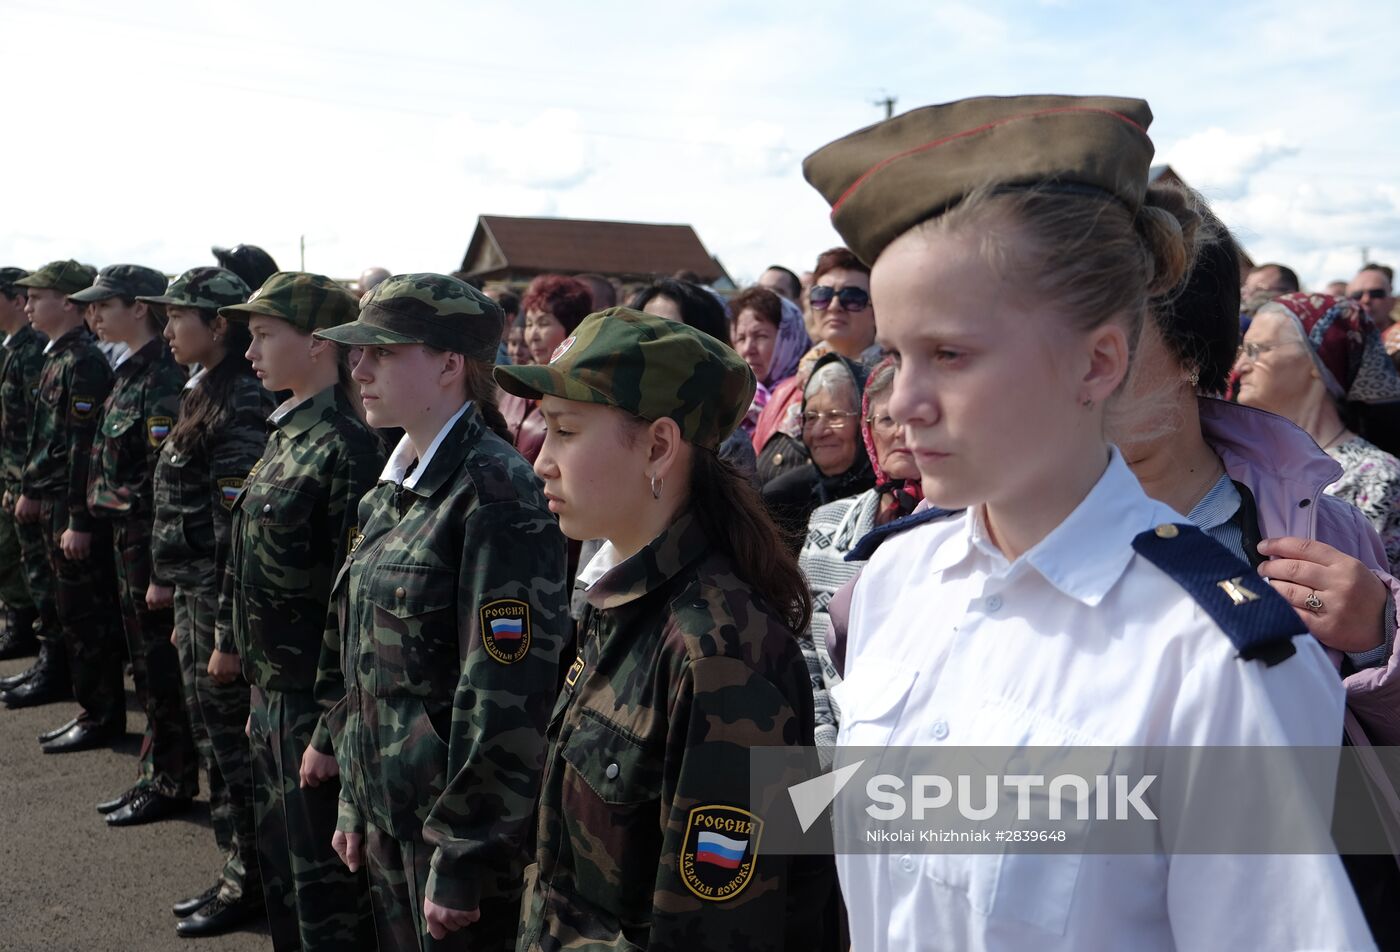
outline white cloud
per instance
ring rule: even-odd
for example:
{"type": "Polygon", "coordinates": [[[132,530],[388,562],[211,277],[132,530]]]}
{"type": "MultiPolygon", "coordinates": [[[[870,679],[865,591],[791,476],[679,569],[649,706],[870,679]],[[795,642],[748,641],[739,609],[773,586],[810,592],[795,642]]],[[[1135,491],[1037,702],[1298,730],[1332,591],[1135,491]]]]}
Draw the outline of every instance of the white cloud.
{"type": "Polygon", "coordinates": [[[1162,152],[1162,160],[1170,164],[1192,185],[1212,198],[1233,199],[1242,196],[1247,190],[1252,177],[1284,158],[1298,154],[1299,146],[1282,132],[1270,131],[1262,133],[1230,132],[1216,126],[1184,137],[1162,152]]]}

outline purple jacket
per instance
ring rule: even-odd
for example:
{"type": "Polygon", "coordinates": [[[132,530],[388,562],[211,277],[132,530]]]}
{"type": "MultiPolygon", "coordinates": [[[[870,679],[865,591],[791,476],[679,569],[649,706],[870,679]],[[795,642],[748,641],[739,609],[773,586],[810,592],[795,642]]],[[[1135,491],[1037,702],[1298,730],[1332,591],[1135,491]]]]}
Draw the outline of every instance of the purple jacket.
{"type": "MultiPolygon", "coordinates": [[[[1317,446],[1309,434],[1286,419],[1271,413],[1215,399],[1201,398],[1198,402],[1203,437],[1221,458],[1231,478],[1251,489],[1257,505],[1260,531],[1265,538],[1290,536],[1321,541],[1363,562],[1390,588],[1393,598],[1400,602],[1400,582],[1388,573],[1386,556],[1381,540],[1368,520],[1354,506],[1324,493],[1324,489],[1342,475],[1342,467],[1317,446]]],[[[1356,672],[1345,679],[1348,706],[1347,733],[1353,744],[1400,745],[1400,668],[1394,650],[1384,664],[1356,672]]],[[[1329,648],[1329,655],[1340,668],[1342,654],[1329,648]]]]}

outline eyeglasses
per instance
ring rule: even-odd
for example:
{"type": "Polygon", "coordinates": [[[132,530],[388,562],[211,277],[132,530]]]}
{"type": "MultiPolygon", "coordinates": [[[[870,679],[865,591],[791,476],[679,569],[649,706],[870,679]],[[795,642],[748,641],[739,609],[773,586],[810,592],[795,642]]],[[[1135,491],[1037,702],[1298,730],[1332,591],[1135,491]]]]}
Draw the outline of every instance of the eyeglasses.
{"type": "Polygon", "coordinates": [[[1280,342],[1268,343],[1246,342],[1241,345],[1241,354],[1250,360],[1256,360],[1259,356],[1285,344],[1298,342],[1293,342],[1284,341],[1280,342]]]}
{"type": "Polygon", "coordinates": [[[834,430],[839,430],[846,426],[849,419],[860,416],[858,412],[852,411],[829,410],[821,413],[809,412],[802,414],[801,420],[804,429],[814,427],[818,421],[825,422],[828,427],[834,430]]]}
{"type": "Polygon", "coordinates": [[[852,286],[844,287],[838,292],[828,286],[817,285],[809,290],[809,302],[814,310],[826,310],[834,298],[843,310],[850,312],[858,312],[869,306],[870,300],[869,293],[860,288],[852,286]]]}
{"type": "Polygon", "coordinates": [[[1387,297],[1389,292],[1379,289],[1368,289],[1351,293],[1348,296],[1351,300],[1359,302],[1369,300],[1381,300],[1387,297]]]}
{"type": "Polygon", "coordinates": [[[887,414],[877,417],[868,417],[866,421],[874,430],[885,433],[890,433],[896,431],[900,428],[899,425],[892,416],[887,414]]]}

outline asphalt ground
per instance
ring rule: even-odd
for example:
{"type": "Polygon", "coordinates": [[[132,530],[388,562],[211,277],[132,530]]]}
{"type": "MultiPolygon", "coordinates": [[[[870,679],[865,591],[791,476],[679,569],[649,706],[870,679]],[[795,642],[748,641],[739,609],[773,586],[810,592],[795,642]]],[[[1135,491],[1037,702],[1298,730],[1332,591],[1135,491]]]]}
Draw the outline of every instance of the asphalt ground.
{"type": "MultiPolygon", "coordinates": [[[[71,701],[14,711],[0,707],[0,950],[23,952],[162,952],[245,952],[272,948],[263,922],[220,937],[187,940],[176,935],[171,903],[200,892],[215,881],[222,861],[209,825],[205,790],[189,813],[153,824],[117,829],[109,828],[93,806],[126,790],[134,780],[142,720],[128,679],[127,735],[108,749],[58,755],[42,754],[36,736],[75,717],[78,707],[71,701]]],[[[32,658],[0,662],[0,677],[26,669],[32,658]]]]}

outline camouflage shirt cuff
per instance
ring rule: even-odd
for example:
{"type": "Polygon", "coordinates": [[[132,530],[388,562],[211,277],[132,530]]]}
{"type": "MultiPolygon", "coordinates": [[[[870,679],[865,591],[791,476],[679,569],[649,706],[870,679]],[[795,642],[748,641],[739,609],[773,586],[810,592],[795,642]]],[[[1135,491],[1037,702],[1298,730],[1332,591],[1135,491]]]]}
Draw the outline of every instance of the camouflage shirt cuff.
{"type": "Polygon", "coordinates": [[[360,813],[352,801],[345,796],[344,788],[342,786],[342,795],[339,801],[336,830],[343,833],[358,833],[363,834],[365,830],[365,823],[360,813]]]}
{"type": "Polygon", "coordinates": [[[90,514],[85,508],[81,509],[70,509],[69,516],[69,530],[76,532],[91,532],[93,527],[93,520],[90,514]]]}
{"type": "Polygon", "coordinates": [[[478,908],[480,900],[480,890],[476,878],[461,878],[441,873],[437,867],[441,853],[434,853],[426,888],[426,898],[439,905],[459,911],[471,911],[478,908]]]}
{"type": "Polygon", "coordinates": [[[216,627],[215,640],[215,650],[227,654],[239,654],[237,642],[226,628],[216,627]]]}
{"type": "Polygon", "coordinates": [[[318,721],[308,745],[322,754],[334,757],[335,753],[332,735],[324,714],[318,721]]]}

